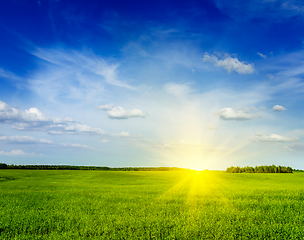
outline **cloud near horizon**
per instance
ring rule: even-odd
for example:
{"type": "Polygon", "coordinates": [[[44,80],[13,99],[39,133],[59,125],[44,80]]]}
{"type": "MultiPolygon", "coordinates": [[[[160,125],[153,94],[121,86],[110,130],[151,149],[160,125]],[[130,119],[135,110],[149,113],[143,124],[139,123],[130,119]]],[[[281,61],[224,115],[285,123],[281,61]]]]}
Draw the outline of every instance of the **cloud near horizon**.
{"type": "Polygon", "coordinates": [[[0,156],[2,155],[7,156],[11,156],[15,157],[20,156],[34,156],[37,154],[33,153],[26,153],[23,151],[19,149],[17,150],[13,150],[9,152],[0,151],[0,156]]]}
{"type": "MultiPolygon", "coordinates": [[[[37,139],[33,137],[29,136],[0,136],[0,141],[11,144],[51,144],[55,145],[54,144],[52,141],[45,139],[37,139]]],[[[66,143],[61,143],[58,145],[66,147],[79,148],[93,149],[95,148],[91,148],[86,145],[78,144],[79,143],[74,144],[66,143]]],[[[121,136],[121,134],[125,134],[123,135],[127,134],[123,132],[123,133],[117,135],[121,136]]]]}
{"type": "MultiPolygon", "coordinates": [[[[124,131],[118,134],[108,134],[103,130],[99,128],[93,128],[87,125],[76,123],[73,119],[69,118],[50,118],[44,115],[41,111],[36,108],[30,108],[29,110],[21,111],[11,107],[3,101],[0,101],[0,122],[8,124],[12,124],[11,129],[22,131],[35,131],[46,132],[52,135],[72,134],[79,135],[96,135],[122,137],[130,136],[129,133],[124,131]]],[[[140,110],[137,113],[136,109],[132,109],[136,111],[132,111],[122,112],[115,114],[119,117],[133,116],[143,114],[140,110]]],[[[13,141],[12,138],[6,138],[6,141],[13,141]]],[[[19,137],[19,141],[23,141],[21,137],[19,137]]],[[[22,137],[24,141],[26,141],[25,137],[22,137]]],[[[15,140],[16,142],[18,138],[16,136],[15,140]]],[[[30,142],[30,138],[26,139],[30,142]]],[[[36,141],[33,138],[32,141],[36,141]]]]}

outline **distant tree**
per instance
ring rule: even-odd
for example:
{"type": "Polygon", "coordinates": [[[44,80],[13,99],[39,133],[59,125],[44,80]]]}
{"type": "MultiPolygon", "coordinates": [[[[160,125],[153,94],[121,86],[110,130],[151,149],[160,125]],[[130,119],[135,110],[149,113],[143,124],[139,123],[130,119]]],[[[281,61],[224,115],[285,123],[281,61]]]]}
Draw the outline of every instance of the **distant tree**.
{"type": "Polygon", "coordinates": [[[7,169],[7,164],[3,163],[0,163],[0,169],[7,169]]]}
{"type": "Polygon", "coordinates": [[[6,168],[11,169],[21,169],[42,170],[89,170],[110,171],[190,171],[190,169],[181,168],[175,167],[131,167],[113,168],[109,167],[91,166],[81,166],[61,165],[18,165],[10,164],[12,165],[7,165],[3,163],[0,163],[0,169],[6,168]]]}
{"type": "Polygon", "coordinates": [[[226,169],[226,173],[293,173],[293,169],[290,167],[281,166],[269,165],[262,165],[262,166],[248,167],[250,166],[242,167],[238,167],[240,166],[235,167],[231,166],[226,169]]]}

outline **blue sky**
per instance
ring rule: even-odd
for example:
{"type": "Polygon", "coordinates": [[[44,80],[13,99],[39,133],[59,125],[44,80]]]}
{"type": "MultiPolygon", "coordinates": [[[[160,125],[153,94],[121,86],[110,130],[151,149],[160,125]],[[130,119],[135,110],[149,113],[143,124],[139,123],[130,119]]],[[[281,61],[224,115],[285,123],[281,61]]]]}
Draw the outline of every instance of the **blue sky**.
{"type": "Polygon", "coordinates": [[[0,2],[0,162],[11,164],[59,164],[113,166],[174,166],[198,169],[224,169],[230,166],[252,166],[264,164],[288,165],[294,168],[304,168],[304,114],[302,110],[304,106],[304,48],[304,5],[302,1],[255,0],[251,1],[111,1],[73,1],[55,0],[43,1],[16,0],[0,2]]]}

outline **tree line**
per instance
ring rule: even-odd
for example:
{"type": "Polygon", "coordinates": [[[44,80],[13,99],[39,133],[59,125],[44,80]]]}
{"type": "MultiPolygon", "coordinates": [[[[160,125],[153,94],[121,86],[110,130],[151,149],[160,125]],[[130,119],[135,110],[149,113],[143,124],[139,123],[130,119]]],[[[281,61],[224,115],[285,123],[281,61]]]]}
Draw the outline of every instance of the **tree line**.
{"type": "Polygon", "coordinates": [[[88,170],[109,171],[186,171],[191,169],[180,168],[176,167],[117,167],[95,166],[84,166],[62,165],[15,165],[13,164],[9,165],[4,163],[0,163],[0,169],[18,169],[39,170],[88,170]]]}
{"type": "Polygon", "coordinates": [[[225,172],[228,173],[293,173],[293,169],[292,168],[288,166],[284,166],[266,165],[261,165],[263,166],[248,167],[250,166],[242,167],[238,167],[240,166],[234,167],[232,166],[227,168],[225,172]]]}

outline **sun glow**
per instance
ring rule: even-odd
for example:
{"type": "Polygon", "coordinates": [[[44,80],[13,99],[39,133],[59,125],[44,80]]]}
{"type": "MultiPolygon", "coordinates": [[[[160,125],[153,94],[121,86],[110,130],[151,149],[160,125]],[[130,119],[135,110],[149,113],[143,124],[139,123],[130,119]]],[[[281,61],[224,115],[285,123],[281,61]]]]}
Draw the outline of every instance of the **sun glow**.
{"type": "Polygon", "coordinates": [[[153,161],[157,161],[164,166],[173,166],[197,170],[210,169],[223,169],[227,168],[227,158],[235,159],[236,155],[240,156],[239,151],[251,142],[242,138],[235,138],[233,134],[229,131],[219,134],[219,130],[222,126],[219,117],[212,113],[219,108],[215,99],[213,105],[208,104],[205,99],[197,95],[187,96],[186,94],[174,95],[175,102],[172,103],[172,96],[162,99],[165,102],[172,104],[170,109],[160,110],[164,119],[166,119],[167,124],[162,127],[158,126],[155,128],[155,132],[158,136],[158,140],[153,141],[136,141],[145,151],[149,151],[153,161]]]}

